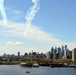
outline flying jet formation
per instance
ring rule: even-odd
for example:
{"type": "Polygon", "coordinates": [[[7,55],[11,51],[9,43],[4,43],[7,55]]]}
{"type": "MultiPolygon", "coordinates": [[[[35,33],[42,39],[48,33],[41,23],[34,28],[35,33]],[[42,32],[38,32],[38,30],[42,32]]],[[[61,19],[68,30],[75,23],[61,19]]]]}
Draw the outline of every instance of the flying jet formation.
{"type": "Polygon", "coordinates": [[[0,0],[0,11],[3,19],[4,25],[7,25],[7,18],[4,6],[4,0],[0,0]]]}
{"type": "Polygon", "coordinates": [[[26,20],[26,27],[24,32],[24,36],[26,36],[29,31],[32,24],[32,20],[33,20],[35,16],[38,11],[39,7],[39,0],[32,0],[33,5],[34,4],[31,8],[30,6],[29,12],[27,12],[27,14],[25,18],[26,20]]]}

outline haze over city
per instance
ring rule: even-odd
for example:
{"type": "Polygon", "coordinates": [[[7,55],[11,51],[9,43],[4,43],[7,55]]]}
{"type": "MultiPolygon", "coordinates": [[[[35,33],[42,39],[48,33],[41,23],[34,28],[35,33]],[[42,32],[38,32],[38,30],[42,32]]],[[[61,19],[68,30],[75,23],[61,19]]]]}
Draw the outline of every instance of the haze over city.
{"type": "Polygon", "coordinates": [[[50,51],[52,46],[55,47],[55,46],[59,47],[63,45],[68,45],[68,47],[71,51],[74,48],[76,48],[76,37],[75,33],[76,23],[76,1],[74,0],[47,0],[49,1],[45,0],[46,1],[42,0],[4,0],[3,7],[4,7],[3,11],[5,12],[3,16],[2,13],[1,4],[0,7],[0,55],[4,54],[5,53],[12,54],[17,54],[18,50],[19,51],[23,54],[23,53],[33,51],[31,50],[38,52],[45,52],[50,51]],[[5,14],[5,18],[4,16],[5,14]]]}

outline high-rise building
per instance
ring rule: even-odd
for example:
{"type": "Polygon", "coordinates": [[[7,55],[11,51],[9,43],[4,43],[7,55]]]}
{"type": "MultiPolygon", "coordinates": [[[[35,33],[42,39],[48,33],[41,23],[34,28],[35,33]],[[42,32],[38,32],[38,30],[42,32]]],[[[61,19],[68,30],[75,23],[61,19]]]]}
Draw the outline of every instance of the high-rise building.
{"type": "Polygon", "coordinates": [[[47,59],[50,59],[51,57],[51,52],[50,51],[46,53],[47,59]]]}
{"type": "Polygon", "coordinates": [[[67,52],[67,45],[65,45],[65,49],[67,52]]]}
{"type": "Polygon", "coordinates": [[[68,48],[66,52],[67,52],[67,59],[71,59],[72,55],[70,50],[68,48]]]}
{"type": "Polygon", "coordinates": [[[63,57],[62,56],[62,52],[60,47],[58,47],[58,50],[59,58],[63,57]]]}
{"type": "Polygon", "coordinates": [[[64,56],[64,46],[62,44],[62,56],[64,56]]]}
{"type": "Polygon", "coordinates": [[[18,57],[20,57],[20,52],[18,52],[18,57]]]}
{"type": "Polygon", "coordinates": [[[76,59],[76,49],[75,47],[72,51],[72,61],[75,61],[76,59]]]}
{"type": "Polygon", "coordinates": [[[54,48],[52,46],[51,50],[51,54],[54,54],[54,48]]]}
{"type": "Polygon", "coordinates": [[[56,46],[54,50],[55,54],[56,54],[58,49],[56,46]]]}
{"type": "Polygon", "coordinates": [[[64,59],[67,59],[67,51],[65,49],[64,54],[64,59]]]}

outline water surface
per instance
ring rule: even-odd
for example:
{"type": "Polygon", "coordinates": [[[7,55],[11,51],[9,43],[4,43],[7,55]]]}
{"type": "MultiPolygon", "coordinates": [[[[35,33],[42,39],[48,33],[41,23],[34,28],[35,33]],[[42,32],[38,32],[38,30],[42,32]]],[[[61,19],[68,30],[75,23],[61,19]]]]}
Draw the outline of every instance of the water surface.
{"type": "Polygon", "coordinates": [[[56,68],[44,67],[34,68],[30,68],[22,67],[18,65],[0,65],[0,75],[76,75],[76,68],[56,68]],[[30,71],[30,73],[26,73],[26,71],[30,71]]]}

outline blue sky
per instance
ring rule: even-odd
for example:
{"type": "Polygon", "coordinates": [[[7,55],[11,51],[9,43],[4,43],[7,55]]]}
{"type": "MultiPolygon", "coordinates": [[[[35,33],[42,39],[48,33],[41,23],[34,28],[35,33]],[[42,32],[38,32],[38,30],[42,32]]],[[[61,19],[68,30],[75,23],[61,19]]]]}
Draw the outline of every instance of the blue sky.
{"type": "Polygon", "coordinates": [[[74,0],[43,0],[39,0],[36,4],[33,14],[30,16],[26,18],[27,14],[29,15],[29,14],[32,10],[32,8],[35,4],[31,1],[33,0],[4,0],[4,7],[6,12],[7,18],[7,25],[4,25],[3,23],[3,19],[1,13],[0,14],[0,48],[1,54],[6,53],[8,53],[13,54],[11,53],[17,54],[18,50],[19,51],[23,54],[25,52],[31,52],[29,51],[33,50],[37,52],[46,52],[50,50],[52,46],[59,46],[67,44],[69,49],[71,50],[71,49],[75,48],[76,44],[76,37],[75,33],[76,23],[76,1],[74,0]],[[30,20],[27,19],[31,17],[32,16],[32,19],[30,20]]]}

